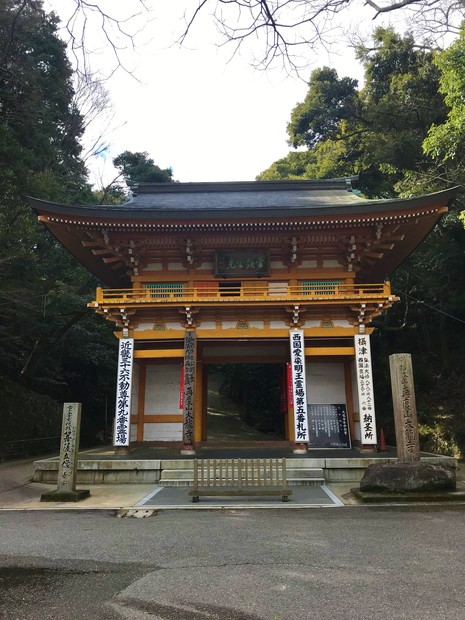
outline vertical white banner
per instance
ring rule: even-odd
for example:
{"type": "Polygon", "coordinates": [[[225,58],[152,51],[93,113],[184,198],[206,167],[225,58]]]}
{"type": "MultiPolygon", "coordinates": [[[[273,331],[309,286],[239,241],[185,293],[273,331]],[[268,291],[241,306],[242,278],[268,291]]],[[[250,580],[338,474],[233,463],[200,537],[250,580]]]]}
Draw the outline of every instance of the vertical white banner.
{"type": "Polygon", "coordinates": [[[303,330],[291,330],[290,335],[291,365],[292,375],[292,389],[294,409],[295,439],[296,443],[308,443],[309,439],[307,411],[306,379],[305,374],[305,367],[304,334],[303,330]]]}
{"type": "Polygon", "coordinates": [[[134,339],[119,339],[119,346],[117,380],[116,409],[115,415],[114,436],[114,446],[129,446],[130,436],[129,432],[130,426],[131,400],[133,362],[134,343],[134,339]]]}
{"type": "Polygon", "coordinates": [[[358,391],[361,440],[362,445],[377,445],[377,440],[376,423],[372,371],[372,364],[370,342],[370,336],[357,334],[354,338],[355,344],[355,355],[356,371],[358,391]]]}

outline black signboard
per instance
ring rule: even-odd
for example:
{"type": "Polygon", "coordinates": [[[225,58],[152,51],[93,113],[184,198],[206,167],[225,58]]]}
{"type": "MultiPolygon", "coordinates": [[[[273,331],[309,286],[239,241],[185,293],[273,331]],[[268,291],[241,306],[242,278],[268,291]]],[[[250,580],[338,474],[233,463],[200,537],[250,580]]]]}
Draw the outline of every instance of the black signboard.
{"type": "Polygon", "coordinates": [[[218,277],[230,278],[231,277],[261,277],[269,275],[269,256],[268,251],[256,249],[233,249],[229,250],[219,250],[215,252],[215,275],[218,277]]]}
{"type": "Polygon", "coordinates": [[[309,436],[309,448],[351,448],[350,434],[348,424],[347,413],[345,404],[308,404],[309,436]]]}

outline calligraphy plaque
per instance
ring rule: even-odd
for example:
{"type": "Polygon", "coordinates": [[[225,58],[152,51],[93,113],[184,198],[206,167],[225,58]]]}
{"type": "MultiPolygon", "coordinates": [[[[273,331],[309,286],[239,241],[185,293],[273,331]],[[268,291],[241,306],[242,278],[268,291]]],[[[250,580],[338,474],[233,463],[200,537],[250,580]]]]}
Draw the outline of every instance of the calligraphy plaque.
{"type": "Polygon", "coordinates": [[[312,448],[351,448],[350,433],[349,433],[347,413],[345,404],[308,404],[310,444],[312,448]]]}
{"type": "Polygon", "coordinates": [[[269,255],[267,250],[253,249],[233,249],[229,250],[219,250],[215,252],[215,275],[218,277],[228,278],[245,277],[261,277],[269,275],[269,255]]]}
{"type": "Polygon", "coordinates": [[[361,441],[362,445],[376,445],[377,441],[376,422],[374,400],[370,339],[369,335],[356,334],[354,338],[355,346],[355,358],[359,406],[361,441]]]}
{"type": "Polygon", "coordinates": [[[292,392],[294,408],[295,439],[296,443],[309,443],[307,411],[306,379],[305,368],[304,332],[301,330],[291,330],[290,335],[291,363],[292,379],[292,392]]]}
{"type": "Polygon", "coordinates": [[[406,463],[415,462],[420,460],[420,452],[415,394],[411,354],[394,354],[389,357],[392,391],[396,438],[397,452],[398,460],[406,463]]]}
{"type": "Polygon", "coordinates": [[[183,404],[183,443],[187,446],[193,446],[194,424],[194,403],[195,381],[196,357],[196,335],[194,330],[186,330],[184,341],[184,381],[183,404]]]}
{"type": "Polygon", "coordinates": [[[130,424],[131,398],[133,366],[134,339],[119,339],[119,347],[117,377],[116,412],[115,411],[114,444],[115,447],[128,446],[130,439],[130,424]]]}

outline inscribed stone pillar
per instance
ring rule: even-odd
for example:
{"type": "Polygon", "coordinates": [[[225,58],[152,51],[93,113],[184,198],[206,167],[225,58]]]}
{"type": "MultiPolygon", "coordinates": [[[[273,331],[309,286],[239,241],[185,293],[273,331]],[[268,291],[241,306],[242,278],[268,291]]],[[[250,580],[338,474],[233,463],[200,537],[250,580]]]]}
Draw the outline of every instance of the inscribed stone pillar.
{"type": "Polygon", "coordinates": [[[183,446],[182,453],[193,453],[194,429],[194,413],[195,391],[196,357],[196,335],[195,330],[190,329],[185,331],[184,346],[184,386],[183,409],[183,446]]]}
{"type": "Polygon", "coordinates": [[[403,353],[401,354],[394,354],[389,357],[392,391],[397,451],[397,456],[399,461],[408,463],[415,462],[420,460],[420,453],[416,406],[414,383],[411,356],[410,354],[403,353]]]}
{"type": "Polygon", "coordinates": [[[81,415],[81,403],[64,403],[61,440],[59,460],[58,479],[57,490],[52,492],[44,493],[41,497],[41,501],[78,501],[91,495],[88,490],[76,490],[77,463],[78,459],[81,415]]]}
{"type": "Polygon", "coordinates": [[[133,367],[134,339],[119,339],[119,346],[117,376],[117,384],[116,405],[114,431],[114,447],[120,447],[129,446],[130,438],[130,426],[131,398],[133,367]]]}
{"type": "MultiPolygon", "coordinates": [[[[296,444],[308,444],[309,440],[307,409],[306,380],[305,367],[305,353],[304,334],[303,330],[294,329],[290,333],[291,368],[292,374],[292,393],[294,408],[294,417],[295,439],[296,444]]],[[[299,453],[306,453],[306,446],[302,446],[301,449],[297,448],[294,452],[299,453]]]]}
{"type": "Polygon", "coordinates": [[[373,386],[371,353],[370,342],[370,336],[363,334],[356,334],[354,338],[355,350],[355,358],[358,394],[360,422],[361,445],[377,445],[377,440],[376,423],[373,386]]]}

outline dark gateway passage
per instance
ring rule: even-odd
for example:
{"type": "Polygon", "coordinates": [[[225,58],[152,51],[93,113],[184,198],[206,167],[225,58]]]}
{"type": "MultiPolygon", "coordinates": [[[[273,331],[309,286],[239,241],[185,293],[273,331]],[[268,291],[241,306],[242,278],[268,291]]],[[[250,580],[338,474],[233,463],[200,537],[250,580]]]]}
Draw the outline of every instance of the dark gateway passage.
{"type": "Polygon", "coordinates": [[[287,405],[284,380],[285,364],[225,364],[221,365],[208,365],[207,439],[219,441],[273,441],[285,440],[285,418],[287,405]]]}

